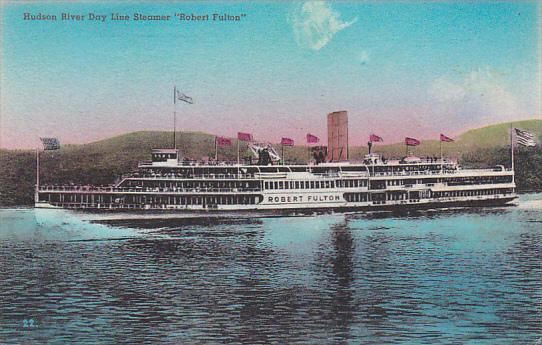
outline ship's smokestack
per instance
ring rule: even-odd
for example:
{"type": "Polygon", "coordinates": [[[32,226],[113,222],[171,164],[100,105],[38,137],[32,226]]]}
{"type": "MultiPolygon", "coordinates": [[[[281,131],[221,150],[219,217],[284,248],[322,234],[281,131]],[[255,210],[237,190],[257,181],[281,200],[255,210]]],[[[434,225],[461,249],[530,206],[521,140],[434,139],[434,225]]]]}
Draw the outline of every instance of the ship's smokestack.
{"type": "Polygon", "coordinates": [[[328,134],[328,161],[332,162],[348,160],[349,156],[348,139],[348,118],[347,111],[337,111],[328,114],[327,118],[328,134]]]}

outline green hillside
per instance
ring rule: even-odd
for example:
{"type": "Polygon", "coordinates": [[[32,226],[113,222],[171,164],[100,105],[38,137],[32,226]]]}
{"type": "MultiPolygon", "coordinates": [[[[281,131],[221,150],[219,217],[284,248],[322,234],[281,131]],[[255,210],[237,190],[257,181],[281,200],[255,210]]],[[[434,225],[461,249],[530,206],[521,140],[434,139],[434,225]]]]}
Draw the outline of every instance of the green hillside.
{"type": "MultiPolygon", "coordinates": [[[[529,131],[542,140],[542,120],[536,119],[530,120],[518,121],[511,123],[505,123],[469,130],[461,134],[451,143],[443,143],[443,151],[444,155],[453,157],[462,158],[464,154],[473,152],[479,150],[483,150],[500,147],[508,147],[510,139],[509,135],[510,125],[514,127],[529,131]]],[[[423,140],[420,146],[413,148],[412,152],[419,156],[436,156],[440,155],[440,144],[438,140],[423,140]]],[[[405,145],[401,143],[397,144],[382,145],[378,144],[375,145],[376,151],[390,157],[400,157],[405,155],[405,145]]],[[[358,157],[362,154],[367,154],[367,147],[356,147],[351,150],[353,157],[358,157]]]]}
{"type": "Polygon", "coordinates": [[[542,120],[534,119],[532,120],[519,121],[511,123],[504,123],[470,130],[462,134],[458,137],[458,143],[464,147],[477,148],[484,148],[500,146],[505,146],[509,144],[509,132],[511,124],[514,127],[529,131],[539,137],[542,137],[542,120]]]}
{"type": "MultiPolygon", "coordinates": [[[[82,145],[64,145],[60,150],[41,152],[41,184],[85,184],[106,185],[112,183],[123,174],[136,168],[138,161],[150,159],[150,148],[172,147],[172,132],[143,131],[126,134],[82,145]]],[[[452,143],[444,143],[445,156],[459,157],[463,164],[473,166],[492,166],[496,164],[509,164],[509,154],[507,149],[509,122],[471,130],[462,134],[452,143]]],[[[35,180],[35,152],[28,150],[8,150],[0,149],[0,206],[27,205],[32,203],[35,180]]],[[[517,162],[518,188],[542,190],[542,165],[540,145],[536,148],[518,148],[517,162]]],[[[191,159],[201,159],[207,157],[214,157],[214,135],[199,132],[177,133],[177,144],[184,156],[191,159]]],[[[404,144],[375,144],[375,152],[381,153],[387,158],[404,156],[405,151],[404,144]]],[[[286,160],[293,163],[302,163],[308,160],[308,148],[303,146],[285,148],[286,160]]],[[[413,153],[419,156],[439,156],[439,141],[423,141],[421,145],[413,149],[413,153]]],[[[541,142],[542,136],[542,119],[514,122],[513,126],[533,132],[541,142]]],[[[236,160],[237,146],[235,139],[232,147],[219,149],[219,160],[236,160]]],[[[353,160],[361,159],[367,152],[367,147],[352,147],[350,155],[353,160]]],[[[250,156],[245,144],[241,144],[241,157],[250,156]]]]}

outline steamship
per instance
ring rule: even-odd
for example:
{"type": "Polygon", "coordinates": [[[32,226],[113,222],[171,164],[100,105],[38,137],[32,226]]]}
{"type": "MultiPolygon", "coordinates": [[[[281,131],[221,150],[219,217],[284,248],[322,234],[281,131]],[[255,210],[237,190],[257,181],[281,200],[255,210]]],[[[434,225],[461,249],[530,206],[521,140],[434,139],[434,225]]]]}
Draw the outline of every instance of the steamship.
{"type": "Polygon", "coordinates": [[[400,159],[384,159],[380,154],[370,153],[358,162],[344,160],[348,155],[348,132],[346,112],[328,113],[328,145],[325,155],[320,151],[314,154],[315,159],[307,164],[284,164],[272,146],[254,143],[247,144],[254,155],[251,159],[233,163],[214,161],[202,162],[185,160],[177,149],[152,149],[152,161],[139,162],[137,171],[122,176],[116,184],[104,187],[92,186],[81,186],[38,185],[35,194],[35,207],[95,210],[150,210],[203,212],[228,211],[265,211],[278,212],[328,210],[338,211],[359,210],[397,210],[413,208],[426,208],[488,206],[504,205],[510,203],[517,197],[515,192],[514,171],[503,166],[486,169],[463,169],[455,160],[440,158],[420,158],[411,155],[400,159]]]}

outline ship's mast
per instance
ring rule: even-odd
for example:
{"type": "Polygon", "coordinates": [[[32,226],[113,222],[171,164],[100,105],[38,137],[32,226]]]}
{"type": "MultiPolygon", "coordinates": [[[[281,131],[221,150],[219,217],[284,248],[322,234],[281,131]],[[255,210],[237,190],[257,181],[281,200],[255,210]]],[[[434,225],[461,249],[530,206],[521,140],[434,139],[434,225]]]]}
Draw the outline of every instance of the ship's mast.
{"type": "Polygon", "coordinates": [[[39,153],[39,149],[40,148],[36,147],[36,181],[35,198],[35,202],[38,202],[39,198],[39,190],[40,180],[39,178],[40,174],[39,165],[40,167],[39,153]]]}
{"type": "Polygon", "coordinates": [[[442,140],[439,141],[440,145],[440,155],[441,171],[441,175],[443,172],[443,164],[444,166],[443,159],[443,155],[442,144],[442,140]]]}
{"type": "Polygon", "coordinates": [[[173,96],[174,102],[173,121],[173,145],[175,150],[176,148],[176,97],[177,99],[176,90],[176,86],[174,86],[174,98],[173,96]]]}
{"type": "Polygon", "coordinates": [[[515,181],[515,172],[514,153],[514,148],[513,133],[512,122],[510,125],[510,140],[511,158],[511,169],[513,174],[512,175],[512,183],[516,182],[515,181]]]}

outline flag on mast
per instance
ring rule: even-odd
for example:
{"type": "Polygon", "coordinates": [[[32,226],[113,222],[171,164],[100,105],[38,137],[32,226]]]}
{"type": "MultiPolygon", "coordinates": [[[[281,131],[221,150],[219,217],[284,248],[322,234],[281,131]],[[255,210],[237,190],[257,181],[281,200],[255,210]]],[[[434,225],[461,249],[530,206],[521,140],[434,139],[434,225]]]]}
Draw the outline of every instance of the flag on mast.
{"type": "Polygon", "coordinates": [[[177,100],[182,101],[191,104],[193,104],[193,99],[190,97],[181,92],[174,87],[174,96],[175,94],[174,100],[174,104],[177,100]]]}
{"type": "Polygon", "coordinates": [[[443,142],[454,142],[454,139],[451,138],[441,133],[440,136],[440,141],[443,142]]]}
{"type": "Polygon", "coordinates": [[[232,146],[232,142],[230,138],[226,138],[221,136],[219,137],[215,137],[215,139],[217,146],[222,148],[232,146]]]}
{"type": "Polygon", "coordinates": [[[286,146],[294,146],[294,140],[290,138],[284,138],[284,136],[281,140],[281,145],[286,146]]]}
{"type": "Polygon", "coordinates": [[[251,141],[253,140],[252,135],[251,133],[238,132],[237,135],[238,140],[243,141],[251,141]]]}
{"type": "Polygon", "coordinates": [[[532,147],[536,146],[535,136],[531,133],[517,128],[514,128],[514,129],[516,136],[516,140],[518,144],[523,146],[532,147]]]}
{"type": "Polygon", "coordinates": [[[319,142],[319,138],[316,136],[309,133],[306,136],[307,143],[317,143],[319,142]]]}
{"type": "Polygon", "coordinates": [[[408,146],[416,146],[420,145],[421,142],[418,139],[407,137],[405,139],[405,144],[408,146]]]}
{"type": "Polygon", "coordinates": [[[383,138],[375,134],[370,134],[369,141],[372,142],[383,142],[383,138]]]}
{"type": "Polygon", "coordinates": [[[40,139],[43,145],[44,150],[56,150],[60,149],[60,142],[58,138],[50,137],[40,137],[40,139]]]}

